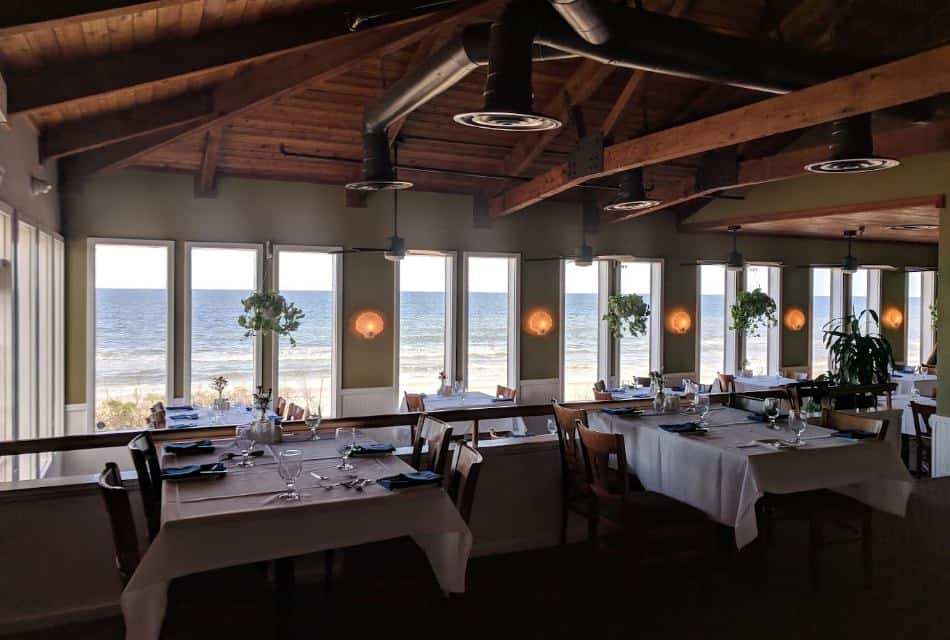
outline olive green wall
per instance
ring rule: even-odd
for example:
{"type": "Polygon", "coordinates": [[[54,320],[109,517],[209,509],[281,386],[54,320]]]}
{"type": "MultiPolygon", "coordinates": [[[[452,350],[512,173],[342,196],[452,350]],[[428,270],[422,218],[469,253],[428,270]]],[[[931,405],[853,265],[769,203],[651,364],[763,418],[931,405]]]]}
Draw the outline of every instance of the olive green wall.
{"type": "Polygon", "coordinates": [[[890,343],[895,363],[904,364],[906,360],[907,301],[906,297],[907,291],[907,273],[900,271],[889,272],[885,270],[882,274],[881,301],[881,328],[882,334],[890,343]],[[899,309],[903,316],[903,321],[897,329],[887,327],[883,322],[884,313],[891,307],[899,309]]]}
{"type": "Polygon", "coordinates": [[[27,117],[18,116],[13,118],[7,126],[0,127],[0,166],[4,172],[0,176],[0,200],[15,209],[19,220],[29,223],[47,232],[61,233],[61,219],[58,193],[55,187],[50,193],[42,195],[32,195],[30,178],[34,177],[48,181],[55,186],[57,182],[57,167],[55,162],[47,162],[44,166],[38,163],[38,138],[35,127],[27,117]]]}
{"type": "MultiPolygon", "coordinates": [[[[86,345],[86,240],[89,236],[176,240],[176,336],[183,336],[184,241],[265,242],[327,246],[379,246],[391,232],[392,194],[374,194],[365,209],[344,208],[341,187],[222,177],[216,199],[195,199],[190,176],[157,172],[123,171],[97,177],[86,185],[82,193],[63,197],[62,204],[67,250],[67,403],[85,403],[86,345]]],[[[400,231],[411,248],[456,252],[460,285],[463,251],[519,252],[529,257],[569,255],[581,238],[581,213],[578,204],[547,202],[496,222],[487,230],[472,226],[472,199],[467,196],[407,191],[400,196],[400,231]]],[[[664,327],[664,369],[668,372],[687,372],[695,370],[696,285],[697,269],[680,264],[690,260],[723,258],[732,246],[726,234],[677,234],[673,212],[661,212],[621,224],[606,226],[588,239],[598,252],[664,259],[664,314],[675,307],[685,307],[694,325],[686,336],[673,336],[664,327]]],[[[341,296],[343,322],[341,373],[344,389],[392,385],[394,342],[394,267],[377,255],[346,255],[341,296]],[[350,333],[352,313],[365,307],[379,310],[388,322],[385,334],[368,343],[350,333]]],[[[740,249],[749,261],[783,261],[789,264],[824,262],[842,257],[846,245],[838,241],[751,236],[740,238],[740,249]]],[[[538,306],[549,307],[556,324],[559,320],[559,269],[554,262],[522,264],[522,311],[538,306]]],[[[521,331],[520,379],[558,378],[558,326],[546,338],[534,338],[521,331]]],[[[871,262],[896,264],[936,264],[936,248],[916,245],[862,243],[862,258],[871,262]]],[[[175,340],[176,393],[182,394],[183,340],[175,340]]],[[[745,205],[743,201],[716,202],[717,208],[745,205]]],[[[267,376],[270,360],[265,350],[264,367],[267,376]]]]}
{"type": "Polygon", "coordinates": [[[782,326],[782,341],[781,350],[783,367],[807,367],[809,363],[809,341],[812,329],[809,312],[811,296],[810,270],[806,269],[787,268],[782,271],[781,305],[778,319],[782,326]],[[784,314],[793,307],[800,309],[806,314],[806,324],[801,330],[797,331],[790,330],[784,326],[784,314]]]}

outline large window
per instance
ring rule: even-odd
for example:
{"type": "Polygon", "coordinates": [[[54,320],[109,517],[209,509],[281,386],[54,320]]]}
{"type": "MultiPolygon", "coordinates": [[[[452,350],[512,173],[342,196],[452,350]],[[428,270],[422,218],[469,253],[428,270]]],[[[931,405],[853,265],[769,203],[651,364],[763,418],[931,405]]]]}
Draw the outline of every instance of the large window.
{"type": "MultiPolygon", "coordinates": [[[[780,325],[760,330],[758,336],[752,335],[745,335],[744,352],[745,368],[751,369],[754,375],[769,375],[778,373],[779,365],[780,325]]],[[[758,289],[767,294],[775,301],[777,308],[781,310],[780,289],[780,268],[766,265],[748,265],[745,270],[745,291],[751,291],[758,289]]]]}
{"type": "Polygon", "coordinates": [[[173,244],[169,242],[145,242],[118,240],[89,240],[89,258],[94,286],[92,351],[94,355],[90,379],[94,381],[95,423],[98,429],[125,429],[145,426],[150,406],[157,401],[169,402],[171,395],[171,379],[173,244]]]}
{"type": "Polygon", "coordinates": [[[726,316],[725,301],[726,271],[723,265],[701,265],[699,269],[700,287],[699,312],[699,378],[702,383],[709,384],[715,380],[717,374],[725,371],[725,356],[726,316]]]}
{"type": "Polygon", "coordinates": [[[517,256],[481,255],[467,255],[465,259],[465,274],[466,369],[465,382],[470,390],[486,392],[494,395],[497,385],[517,386],[518,290],[518,260],[517,256]]]}
{"type": "MultiPolygon", "coordinates": [[[[860,269],[851,276],[851,306],[850,310],[856,317],[865,311],[872,311],[876,314],[880,315],[880,292],[881,272],[877,269],[860,269]]],[[[880,328],[874,326],[873,320],[867,315],[862,326],[863,331],[876,331],[880,328]]]]}
{"type": "Polygon", "coordinates": [[[651,312],[645,335],[636,338],[628,336],[620,338],[618,348],[618,372],[619,380],[624,383],[634,383],[636,377],[647,377],[651,370],[660,370],[662,355],[662,302],[661,298],[663,264],[658,261],[621,261],[618,267],[618,286],[620,294],[640,294],[651,308],[651,312]]]}
{"type": "Polygon", "coordinates": [[[328,417],[335,415],[335,410],[338,340],[336,333],[338,311],[337,288],[340,257],[323,250],[301,247],[278,247],[275,252],[277,288],[286,299],[301,309],[306,316],[294,336],[297,346],[291,346],[289,338],[283,336],[279,341],[277,370],[279,395],[296,404],[328,417]]]}
{"type": "MultiPolygon", "coordinates": [[[[14,388],[13,297],[14,286],[13,277],[13,219],[11,214],[0,210],[0,440],[11,440],[15,438],[14,412],[14,388]]],[[[0,461],[0,482],[12,480],[13,460],[7,456],[1,456],[0,461]]]]}
{"type": "Polygon", "coordinates": [[[579,266],[573,261],[564,261],[562,341],[563,345],[563,397],[564,401],[593,400],[592,388],[599,376],[600,352],[600,288],[601,278],[599,261],[589,266],[579,266]]]}
{"type": "Polygon", "coordinates": [[[445,372],[447,385],[455,379],[452,363],[453,342],[452,313],[453,306],[454,258],[446,255],[421,255],[409,254],[398,264],[399,310],[398,392],[400,399],[404,392],[417,393],[433,393],[439,388],[439,372],[445,372]]]}
{"type": "Polygon", "coordinates": [[[811,268],[811,342],[810,351],[811,373],[813,377],[827,372],[829,368],[828,354],[824,344],[824,331],[828,322],[844,315],[843,273],[841,269],[833,268],[811,268]]]}
{"type": "Polygon", "coordinates": [[[185,298],[189,306],[186,318],[189,324],[190,338],[186,343],[188,350],[186,377],[190,402],[209,406],[216,396],[209,383],[215,376],[224,376],[229,382],[225,395],[234,403],[250,403],[252,393],[260,381],[260,339],[245,336],[245,330],[238,326],[236,319],[244,311],[241,301],[259,288],[262,265],[262,249],[260,245],[249,245],[188,243],[186,260],[188,291],[185,298]]]}
{"type": "MultiPolygon", "coordinates": [[[[37,291],[38,287],[37,260],[37,228],[22,221],[17,224],[16,261],[16,308],[17,322],[16,329],[17,351],[16,365],[17,387],[17,439],[29,439],[38,437],[38,366],[37,291]]],[[[17,456],[18,479],[31,479],[37,476],[38,467],[36,455],[17,456]]]]}
{"type": "Polygon", "coordinates": [[[907,274],[907,301],[906,336],[907,340],[905,361],[907,365],[916,366],[927,361],[934,347],[932,321],[930,308],[934,301],[935,285],[935,272],[927,272],[911,272],[907,274]]]}

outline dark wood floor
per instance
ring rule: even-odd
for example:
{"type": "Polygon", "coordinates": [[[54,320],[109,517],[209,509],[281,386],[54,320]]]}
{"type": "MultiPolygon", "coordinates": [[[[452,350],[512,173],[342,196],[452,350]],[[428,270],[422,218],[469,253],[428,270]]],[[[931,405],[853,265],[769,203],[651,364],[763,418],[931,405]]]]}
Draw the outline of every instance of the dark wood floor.
{"type": "MultiPolygon", "coordinates": [[[[856,545],[833,548],[826,554],[822,589],[811,590],[807,567],[807,529],[792,523],[780,523],[775,546],[760,545],[737,554],[724,545],[713,551],[711,565],[705,574],[689,564],[662,571],[655,568],[640,570],[629,582],[615,566],[598,567],[591,574],[585,545],[474,559],[469,566],[469,593],[459,601],[444,601],[419,556],[402,545],[377,546],[345,557],[345,572],[329,600],[318,583],[299,584],[291,627],[295,638],[441,638],[447,637],[488,639],[530,633],[534,638],[615,636],[631,638],[830,639],[950,639],[950,480],[920,481],[905,520],[878,514],[875,523],[875,586],[868,592],[861,587],[860,556],[856,545]]],[[[273,596],[268,583],[255,568],[244,568],[178,584],[173,590],[163,639],[270,638],[276,631],[273,596]]],[[[123,637],[123,624],[119,618],[19,635],[27,640],[103,640],[123,637]]]]}

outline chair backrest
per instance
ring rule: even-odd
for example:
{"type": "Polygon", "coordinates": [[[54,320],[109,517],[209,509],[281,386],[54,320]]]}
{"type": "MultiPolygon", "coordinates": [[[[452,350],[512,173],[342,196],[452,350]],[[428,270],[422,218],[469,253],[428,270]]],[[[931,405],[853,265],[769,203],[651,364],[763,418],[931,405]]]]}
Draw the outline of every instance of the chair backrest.
{"type": "Polygon", "coordinates": [[[761,414],[765,412],[765,398],[776,398],[787,403],[789,402],[789,393],[783,389],[771,389],[769,390],[757,391],[738,394],[732,394],[730,406],[734,408],[761,414]]]}
{"type": "Polygon", "coordinates": [[[583,463],[579,445],[576,425],[578,421],[585,426],[588,424],[586,411],[582,409],[567,408],[553,400],[553,409],[557,432],[562,465],[562,471],[565,475],[582,473],[583,463]]]}
{"type": "Polygon", "coordinates": [[[650,386],[652,381],[650,377],[636,377],[636,384],[639,386],[650,386]]]}
{"type": "Polygon", "coordinates": [[[735,393],[736,391],[735,376],[731,374],[718,373],[717,376],[721,391],[735,393]]]}
{"type": "Polygon", "coordinates": [[[477,450],[465,443],[460,443],[455,466],[448,489],[449,494],[467,525],[470,521],[481,466],[483,462],[483,457],[477,450]]]}
{"type": "Polygon", "coordinates": [[[161,467],[155,445],[150,433],[144,432],[132,438],[128,445],[137,475],[140,493],[146,518],[149,539],[153,540],[158,533],[161,523],[161,467]]]}
{"type": "Polygon", "coordinates": [[[164,412],[165,411],[165,407],[163,403],[160,401],[158,401],[150,407],[150,412],[154,413],[155,412],[160,411],[164,412]]]}
{"type": "Polygon", "coordinates": [[[598,498],[623,497],[628,493],[624,439],[621,434],[613,434],[603,433],[591,430],[578,421],[576,425],[580,438],[585,464],[586,477],[589,488],[598,498]],[[611,456],[616,459],[616,469],[620,470],[620,474],[613,474],[610,465],[611,456]],[[619,487],[612,481],[616,476],[620,477],[619,487]]]}
{"type": "Polygon", "coordinates": [[[822,425],[827,428],[843,430],[860,430],[870,432],[876,434],[878,440],[885,440],[889,421],[886,419],[877,419],[864,415],[857,415],[835,411],[825,408],[822,412],[822,425]]]}
{"type": "Polygon", "coordinates": [[[422,395],[418,394],[405,392],[404,394],[407,410],[411,412],[425,412],[424,401],[422,395]]]}
{"type": "Polygon", "coordinates": [[[798,413],[802,412],[810,400],[820,405],[824,395],[822,387],[813,383],[805,382],[799,382],[788,386],[787,389],[792,410],[798,413]]]}
{"type": "Polygon", "coordinates": [[[604,380],[599,380],[594,383],[593,388],[594,393],[601,392],[606,390],[606,385],[604,380]]]}
{"type": "Polygon", "coordinates": [[[496,397],[503,399],[515,400],[517,395],[517,390],[513,388],[507,387],[502,385],[498,385],[496,389],[496,397]]]}
{"type": "Polygon", "coordinates": [[[108,462],[99,477],[98,482],[110,522],[115,551],[116,566],[123,586],[127,584],[138,565],[140,558],[136,529],[127,491],[123,485],[118,466],[113,462],[108,462]]]}
{"type": "Polygon", "coordinates": [[[298,421],[303,420],[304,416],[304,408],[294,403],[290,403],[287,408],[287,412],[286,419],[290,421],[298,421]]]}
{"type": "Polygon", "coordinates": [[[287,401],[285,397],[279,396],[277,399],[275,407],[275,413],[279,416],[283,417],[287,406],[287,401]]]}
{"type": "Polygon", "coordinates": [[[604,391],[594,391],[594,397],[595,401],[613,401],[613,396],[610,392],[604,391]]]}
{"type": "Polygon", "coordinates": [[[934,406],[923,404],[911,401],[910,405],[912,412],[915,430],[917,437],[932,437],[930,421],[930,417],[936,413],[936,407],[934,406]]]}
{"type": "Polygon", "coordinates": [[[445,475],[445,468],[449,458],[448,452],[452,434],[452,426],[438,419],[426,416],[419,430],[420,432],[415,441],[411,461],[412,466],[419,470],[429,470],[445,475]],[[428,445],[427,452],[423,452],[424,445],[428,445]]]}
{"type": "Polygon", "coordinates": [[[151,411],[147,420],[147,426],[152,429],[163,429],[167,426],[165,409],[160,409],[151,411]]]}

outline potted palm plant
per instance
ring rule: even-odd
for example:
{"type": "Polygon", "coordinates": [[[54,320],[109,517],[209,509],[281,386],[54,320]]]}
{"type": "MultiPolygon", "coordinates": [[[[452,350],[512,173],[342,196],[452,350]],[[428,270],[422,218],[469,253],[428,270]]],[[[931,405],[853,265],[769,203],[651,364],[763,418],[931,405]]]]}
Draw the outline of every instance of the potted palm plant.
{"type": "Polygon", "coordinates": [[[625,295],[612,295],[608,297],[608,310],[602,319],[606,321],[610,332],[615,338],[619,339],[625,336],[638,337],[645,335],[647,328],[647,321],[651,312],[650,307],[639,294],[627,294],[625,295]]]}
{"type": "MultiPolygon", "coordinates": [[[[824,344],[828,351],[831,370],[820,378],[821,382],[826,382],[839,386],[857,386],[884,383],[890,381],[890,369],[894,364],[891,346],[889,342],[878,330],[879,321],[877,313],[872,310],[864,310],[858,315],[853,314],[831,320],[823,326],[824,344]],[[862,333],[862,327],[867,328],[862,333]]],[[[846,397],[839,397],[837,408],[852,408],[844,405],[852,403],[846,397]]],[[[870,406],[873,401],[857,403],[870,406]]]]}

